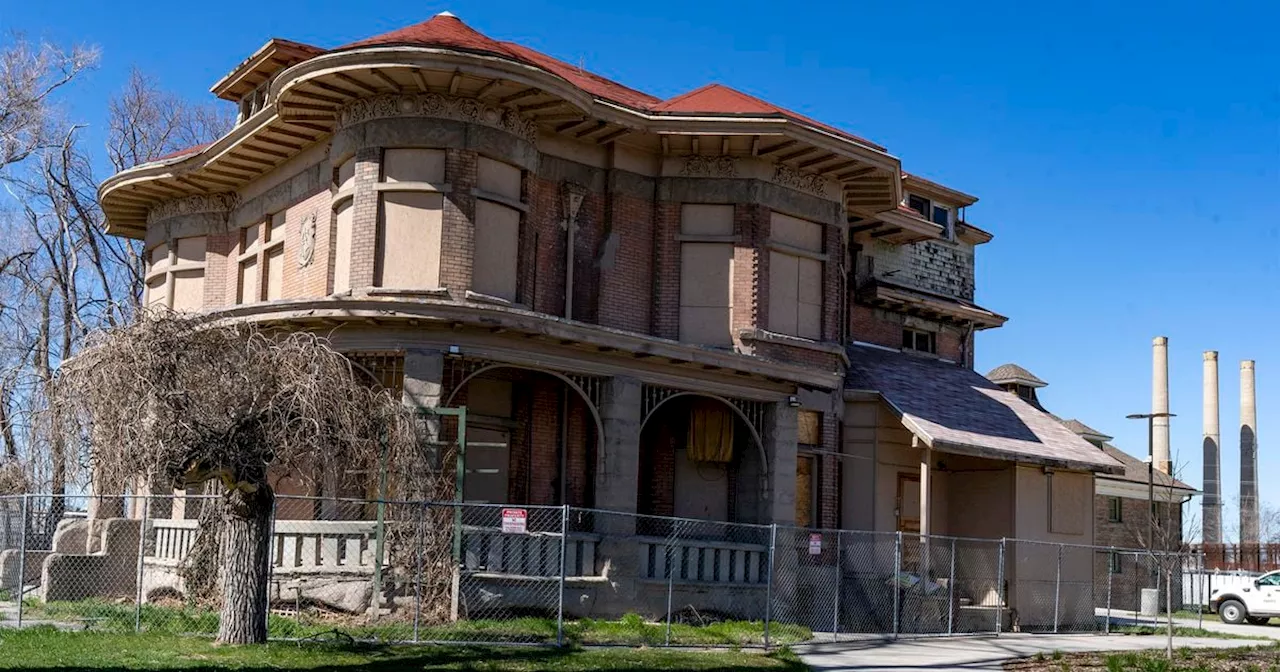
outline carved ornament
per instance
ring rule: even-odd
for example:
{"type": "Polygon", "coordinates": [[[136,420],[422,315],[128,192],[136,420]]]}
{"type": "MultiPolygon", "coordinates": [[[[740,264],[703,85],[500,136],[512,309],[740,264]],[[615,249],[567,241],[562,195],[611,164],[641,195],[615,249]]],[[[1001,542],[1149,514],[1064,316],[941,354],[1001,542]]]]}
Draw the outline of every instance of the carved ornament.
{"type": "Polygon", "coordinates": [[[205,213],[227,213],[234,209],[239,203],[239,195],[230,191],[221,193],[193,195],[163,202],[150,209],[147,216],[147,223],[150,224],[178,216],[205,213]]]}
{"type": "Polygon", "coordinates": [[[313,212],[303,220],[300,233],[298,264],[300,268],[306,268],[312,263],[314,256],[316,245],[317,223],[317,212],[313,212]]]}
{"type": "Polygon", "coordinates": [[[685,157],[684,164],[680,172],[681,176],[698,177],[715,177],[730,178],[738,175],[736,158],[728,155],[712,156],[692,155],[685,157]]]}
{"type": "Polygon", "coordinates": [[[786,187],[820,196],[825,196],[829,182],[825,177],[812,173],[802,173],[788,166],[781,164],[776,164],[773,178],[773,182],[786,187]]]}
{"type": "Polygon", "coordinates": [[[536,142],[536,126],[533,121],[520,115],[513,109],[492,106],[474,99],[457,97],[434,93],[418,94],[385,94],[354,101],[339,109],[339,127],[343,128],[372,119],[421,116],[455,120],[484,125],[514,134],[530,142],[536,142]]]}

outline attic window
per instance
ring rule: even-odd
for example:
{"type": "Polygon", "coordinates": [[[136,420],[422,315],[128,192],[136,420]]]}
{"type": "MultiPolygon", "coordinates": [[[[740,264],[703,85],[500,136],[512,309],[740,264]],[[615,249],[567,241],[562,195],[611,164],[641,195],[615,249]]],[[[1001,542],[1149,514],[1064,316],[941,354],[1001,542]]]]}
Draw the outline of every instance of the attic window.
{"type": "Polygon", "coordinates": [[[954,225],[953,208],[932,202],[930,199],[914,194],[908,194],[907,203],[908,207],[915,211],[925,218],[942,227],[948,240],[954,240],[954,225]]]}
{"type": "Polygon", "coordinates": [[[903,342],[902,346],[903,350],[910,350],[932,354],[936,354],[936,333],[910,328],[903,328],[903,342]]]}

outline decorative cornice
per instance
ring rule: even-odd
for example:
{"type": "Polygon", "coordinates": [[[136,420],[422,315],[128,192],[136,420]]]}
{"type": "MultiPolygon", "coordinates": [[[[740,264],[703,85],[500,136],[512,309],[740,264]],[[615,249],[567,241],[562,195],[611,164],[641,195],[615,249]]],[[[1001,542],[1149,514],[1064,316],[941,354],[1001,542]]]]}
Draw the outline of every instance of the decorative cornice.
{"type": "Polygon", "coordinates": [[[492,106],[471,98],[463,98],[434,93],[419,94],[385,94],[354,101],[339,109],[338,126],[342,128],[373,119],[416,116],[449,119],[485,125],[514,134],[532,143],[536,142],[536,125],[529,119],[521,116],[513,109],[492,106]]]}
{"type": "Polygon", "coordinates": [[[692,177],[711,177],[730,178],[738,176],[737,164],[738,158],[726,155],[714,156],[691,155],[686,157],[683,166],[680,171],[680,175],[692,177]]]}
{"type": "Polygon", "coordinates": [[[829,181],[820,175],[812,173],[803,173],[783,164],[776,164],[772,181],[783,186],[820,196],[826,196],[829,181]]]}
{"type": "Polygon", "coordinates": [[[162,202],[148,211],[146,223],[151,224],[177,216],[205,213],[228,213],[239,205],[239,195],[230,191],[212,194],[200,194],[162,202]]]}

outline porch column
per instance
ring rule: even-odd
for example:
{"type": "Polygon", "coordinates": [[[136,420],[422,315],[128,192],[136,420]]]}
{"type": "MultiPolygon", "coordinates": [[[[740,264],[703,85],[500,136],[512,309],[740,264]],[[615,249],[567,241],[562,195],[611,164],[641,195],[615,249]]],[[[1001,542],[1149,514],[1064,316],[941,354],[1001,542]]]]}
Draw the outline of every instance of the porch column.
{"type": "MultiPolygon", "coordinates": [[[[641,383],[636,379],[624,376],[613,376],[605,382],[599,410],[603,426],[603,453],[598,456],[598,467],[596,473],[596,507],[633,515],[637,510],[640,450],[641,414],[641,383]]],[[[632,517],[608,516],[608,532],[634,534],[635,521],[632,517]]]]}
{"type": "Polygon", "coordinates": [[[932,534],[931,524],[932,520],[931,511],[932,503],[931,499],[932,487],[932,470],[931,466],[932,456],[932,449],[927,445],[920,443],[920,467],[919,490],[920,512],[920,527],[919,532],[922,537],[926,537],[932,534]]]}
{"type": "Polygon", "coordinates": [[[770,404],[767,414],[765,431],[762,437],[768,465],[768,483],[764,484],[767,494],[767,522],[790,525],[795,523],[796,494],[795,490],[796,478],[798,409],[784,401],[770,404]]]}

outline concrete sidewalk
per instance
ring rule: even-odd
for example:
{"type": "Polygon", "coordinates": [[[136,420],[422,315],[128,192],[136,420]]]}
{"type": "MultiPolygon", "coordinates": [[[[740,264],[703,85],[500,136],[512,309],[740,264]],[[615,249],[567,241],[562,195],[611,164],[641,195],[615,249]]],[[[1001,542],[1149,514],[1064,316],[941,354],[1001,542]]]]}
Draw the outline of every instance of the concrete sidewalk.
{"type": "MultiPolygon", "coordinates": [[[[901,672],[907,670],[999,670],[1006,661],[1039,653],[1108,651],[1162,649],[1166,640],[1160,636],[1006,634],[1001,636],[904,639],[892,641],[882,639],[808,644],[792,648],[816,671],[901,672]]],[[[1262,641],[1197,638],[1174,638],[1174,647],[1211,648],[1230,648],[1264,645],[1262,641]]]]}

